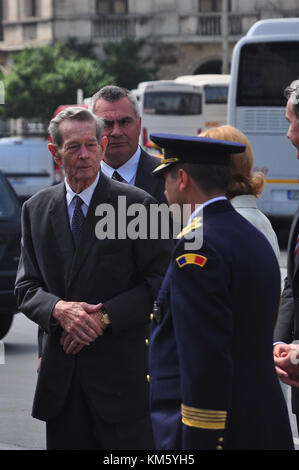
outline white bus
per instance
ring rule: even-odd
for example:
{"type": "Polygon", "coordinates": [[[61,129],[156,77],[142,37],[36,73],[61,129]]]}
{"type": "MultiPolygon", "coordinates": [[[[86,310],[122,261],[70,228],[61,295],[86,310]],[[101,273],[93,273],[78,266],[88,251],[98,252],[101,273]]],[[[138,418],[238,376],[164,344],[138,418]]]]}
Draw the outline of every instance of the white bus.
{"type": "Polygon", "coordinates": [[[236,45],[233,52],[231,70],[231,77],[228,101],[228,123],[238,128],[246,134],[252,144],[255,161],[255,169],[263,172],[266,176],[267,184],[262,195],[258,200],[259,208],[267,215],[274,218],[291,217],[296,210],[299,202],[299,166],[296,156],[296,151],[286,137],[288,126],[285,116],[286,100],[283,95],[284,88],[299,77],[299,18],[289,18],[287,19],[272,19],[259,21],[253,25],[246,35],[236,45]]]}
{"type": "Polygon", "coordinates": [[[202,116],[200,126],[202,131],[212,127],[216,127],[227,123],[227,107],[228,95],[230,79],[230,75],[226,74],[201,74],[197,75],[178,76],[174,81],[177,83],[191,84],[200,87],[203,96],[202,103],[202,116]]]}
{"type": "Polygon", "coordinates": [[[137,98],[139,104],[142,121],[142,128],[140,136],[140,144],[144,149],[149,150],[153,154],[160,154],[160,150],[150,140],[150,134],[159,132],[176,134],[191,135],[197,135],[201,128],[202,116],[202,96],[201,89],[195,85],[175,83],[173,80],[156,80],[158,81],[140,82],[136,90],[132,90],[137,98]]]}
{"type": "Polygon", "coordinates": [[[175,80],[161,80],[145,82],[141,82],[137,89],[133,90],[139,102],[142,120],[142,130],[140,140],[140,145],[147,150],[151,148],[151,153],[158,153],[160,152],[150,140],[149,137],[151,133],[159,132],[186,135],[196,135],[209,127],[213,127],[227,123],[227,101],[230,75],[194,75],[177,77],[175,80]]]}

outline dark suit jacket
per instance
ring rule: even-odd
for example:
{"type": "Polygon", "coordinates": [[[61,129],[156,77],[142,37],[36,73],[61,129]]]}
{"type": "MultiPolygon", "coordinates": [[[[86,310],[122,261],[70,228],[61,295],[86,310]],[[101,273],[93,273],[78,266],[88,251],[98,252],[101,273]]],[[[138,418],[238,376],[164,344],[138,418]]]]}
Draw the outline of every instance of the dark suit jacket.
{"type": "Polygon", "coordinates": [[[165,187],[164,178],[157,177],[152,175],[152,171],[161,163],[161,159],[148,154],[141,148],[141,154],[137,171],[135,182],[135,186],[136,186],[144,190],[150,194],[160,203],[168,203],[164,194],[165,187]]]}
{"type": "Polygon", "coordinates": [[[95,235],[95,227],[100,218],[95,216],[95,208],[102,203],[110,203],[116,210],[116,228],[118,219],[117,196],[126,196],[128,205],[141,202],[147,209],[154,200],[144,191],[109,179],[102,173],[92,198],[78,250],[74,252],[65,199],[65,185],[61,184],[44,190],[34,196],[24,204],[22,218],[22,242],[21,257],[16,282],[16,293],[19,309],[48,333],[37,385],[33,409],[33,417],[46,420],[56,417],[64,405],[75,367],[89,400],[103,418],[109,422],[134,419],[148,414],[147,349],[145,341],[148,334],[149,316],[169,260],[171,245],[167,240],[117,240],[98,240],[95,235]],[[93,304],[103,301],[113,323],[105,330],[104,335],[75,355],[65,355],[59,342],[62,330],[52,317],[52,311],[58,299],[87,302],[93,304]]]}
{"type": "Polygon", "coordinates": [[[180,239],[173,252],[171,261],[157,300],[160,310],[154,309],[154,317],[150,342],[150,376],[152,420],[156,449],[166,449],[215,450],[216,448],[269,450],[293,448],[292,435],[289,423],[287,408],[275,370],[272,351],[273,329],[280,298],[280,270],[272,248],[261,232],[235,211],[228,201],[218,201],[206,206],[203,213],[203,246],[198,249],[185,247],[186,238],[180,239]]]}
{"type": "MultiPolygon", "coordinates": [[[[135,186],[145,191],[155,198],[159,204],[168,202],[164,194],[165,186],[164,179],[163,177],[159,178],[153,176],[152,171],[161,163],[161,159],[153,156],[147,153],[141,148],[141,153],[136,175],[135,182],[135,186]]],[[[38,330],[38,356],[41,357],[47,340],[47,336],[40,327],[38,330]]]]}
{"type": "MultiPolygon", "coordinates": [[[[294,260],[294,252],[297,238],[299,231],[299,208],[293,218],[289,236],[288,247],[287,273],[277,321],[274,334],[274,341],[281,341],[289,343],[295,340],[299,340],[299,255],[294,260]]],[[[299,414],[299,389],[294,387],[292,389],[292,408],[294,413],[299,414]]]]}

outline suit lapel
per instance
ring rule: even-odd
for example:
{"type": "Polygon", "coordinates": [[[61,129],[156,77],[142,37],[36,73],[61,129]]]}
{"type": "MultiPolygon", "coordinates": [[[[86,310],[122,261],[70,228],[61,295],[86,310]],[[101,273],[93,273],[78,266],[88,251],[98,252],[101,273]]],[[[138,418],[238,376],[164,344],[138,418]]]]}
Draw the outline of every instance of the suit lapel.
{"type": "Polygon", "coordinates": [[[50,208],[49,214],[53,228],[55,234],[62,254],[64,265],[66,267],[65,272],[68,273],[71,267],[74,250],[73,242],[72,237],[67,209],[66,200],[66,194],[64,182],[56,186],[54,196],[50,208]]]}
{"type": "Polygon", "coordinates": [[[299,256],[298,254],[294,263],[294,252],[297,238],[299,231],[299,209],[298,209],[293,219],[290,231],[290,233],[288,245],[288,264],[287,271],[291,278],[295,278],[294,277],[298,270],[299,266],[299,256]]]}
{"type": "Polygon", "coordinates": [[[101,172],[98,184],[94,191],[86,217],[84,224],[81,238],[73,259],[69,279],[69,286],[75,278],[81,266],[86,260],[93,244],[95,243],[97,239],[95,233],[96,220],[95,217],[95,211],[97,206],[102,203],[108,203],[110,199],[111,185],[110,179],[101,172]]]}
{"type": "Polygon", "coordinates": [[[135,182],[135,186],[139,187],[150,194],[155,194],[156,188],[158,185],[157,179],[152,176],[152,172],[154,167],[149,160],[149,157],[141,150],[140,158],[137,170],[135,182]]]}

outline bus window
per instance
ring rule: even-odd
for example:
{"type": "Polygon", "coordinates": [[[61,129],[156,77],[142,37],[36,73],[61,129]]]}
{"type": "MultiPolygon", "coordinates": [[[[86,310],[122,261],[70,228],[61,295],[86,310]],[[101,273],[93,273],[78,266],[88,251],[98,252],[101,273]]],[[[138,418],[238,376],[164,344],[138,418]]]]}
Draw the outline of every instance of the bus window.
{"type": "Polygon", "coordinates": [[[202,102],[202,95],[200,94],[177,92],[146,92],[144,96],[144,108],[143,110],[144,114],[167,115],[197,115],[201,114],[202,102]]]}
{"type": "Polygon", "coordinates": [[[228,86],[216,85],[207,85],[204,87],[205,93],[205,104],[225,104],[227,103],[228,93],[228,86]]]}
{"type": "Polygon", "coordinates": [[[240,61],[237,94],[237,106],[285,106],[285,101],[282,91],[293,79],[298,77],[298,42],[286,42],[280,43],[276,41],[267,43],[254,43],[243,45],[240,61]]]}

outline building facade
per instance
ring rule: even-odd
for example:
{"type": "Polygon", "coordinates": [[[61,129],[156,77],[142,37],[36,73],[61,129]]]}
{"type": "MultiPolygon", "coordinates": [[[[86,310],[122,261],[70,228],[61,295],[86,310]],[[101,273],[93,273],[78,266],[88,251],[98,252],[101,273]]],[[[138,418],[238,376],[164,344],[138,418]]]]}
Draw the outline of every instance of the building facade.
{"type": "Polygon", "coordinates": [[[0,0],[0,64],[5,67],[9,67],[12,53],[31,46],[50,44],[73,37],[80,41],[94,41],[99,59],[102,55],[102,43],[109,41],[118,41],[128,37],[135,38],[148,38],[146,54],[150,56],[159,78],[170,79],[183,74],[228,72],[231,53],[236,41],[245,34],[253,23],[260,19],[280,17],[293,17],[299,15],[299,0],[253,0],[249,2],[244,0],[101,0],[0,0]]]}

